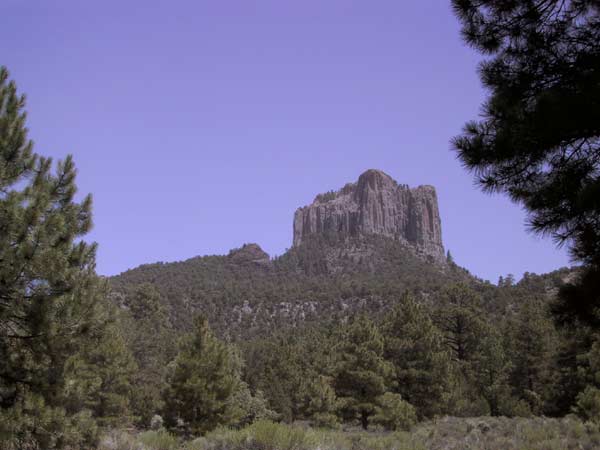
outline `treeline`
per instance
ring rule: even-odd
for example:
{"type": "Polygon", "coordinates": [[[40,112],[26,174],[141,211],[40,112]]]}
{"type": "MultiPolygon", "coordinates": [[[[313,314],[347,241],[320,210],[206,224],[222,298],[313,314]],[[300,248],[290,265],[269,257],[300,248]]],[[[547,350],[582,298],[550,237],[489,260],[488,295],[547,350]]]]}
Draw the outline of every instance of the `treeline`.
{"type": "Polygon", "coordinates": [[[342,323],[320,323],[304,328],[279,332],[270,337],[240,344],[245,360],[243,378],[253,391],[266,398],[268,406],[283,421],[309,420],[314,426],[333,426],[355,423],[365,427],[376,424],[393,429],[409,427],[415,421],[442,415],[470,416],[487,415],[521,416],[542,415],[558,416],[577,411],[586,418],[596,418],[592,405],[598,398],[595,388],[598,364],[592,330],[558,331],[550,318],[548,301],[538,298],[522,299],[514,310],[502,315],[490,315],[484,311],[481,297],[469,287],[460,284],[448,287],[435,301],[425,302],[406,294],[382,320],[375,321],[361,313],[342,323]]]}
{"type": "MultiPolygon", "coordinates": [[[[111,339],[89,351],[89,358],[79,371],[79,380],[96,379],[95,388],[86,395],[97,401],[88,403],[90,419],[104,426],[130,425],[139,429],[164,427],[183,436],[199,436],[219,426],[241,427],[262,419],[287,422],[306,421],[316,427],[360,426],[364,428],[408,429],[419,421],[444,415],[463,416],[562,416],[574,412],[588,420],[599,421],[600,343],[591,329],[558,330],[550,316],[550,303],[546,298],[531,296],[530,291],[540,280],[529,276],[524,285],[505,285],[504,294],[513,296],[514,304],[500,315],[485,311],[485,300],[465,283],[447,286],[437,298],[425,300],[406,293],[385,316],[375,319],[361,312],[340,321],[306,323],[303,327],[285,328],[265,337],[250,340],[226,341],[216,337],[205,318],[196,317],[191,331],[177,339],[156,288],[146,283],[129,290],[111,328],[111,339]]],[[[86,392],[82,381],[78,392],[86,392]]]]}
{"type": "MultiPolygon", "coordinates": [[[[450,283],[461,282],[472,283],[476,280],[463,269],[455,265],[444,267],[426,262],[416,256],[400,242],[379,236],[364,236],[353,238],[341,235],[331,236],[316,236],[265,264],[241,263],[231,256],[207,256],[193,258],[182,262],[149,264],[130,270],[110,279],[116,302],[123,303],[122,295],[134,286],[150,283],[158,289],[165,305],[168,316],[177,329],[190,331],[194,313],[205,315],[218,336],[233,339],[242,336],[247,339],[262,336],[266,332],[284,327],[301,325],[307,321],[342,318],[350,311],[363,310],[371,314],[376,314],[390,305],[406,291],[422,294],[434,294],[450,283]]],[[[477,283],[480,291],[486,291],[485,297],[490,297],[496,289],[492,284],[477,283]]]]}
{"type": "MultiPolygon", "coordinates": [[[[580,414],[586,419],[599,420],[600,345],[591,329],[557,330],[549,314],[550,303],[544,298],[531,296],[527,285],[505,286],[505,295],[512,295],[516,302],[502,314],[486,313],[482,296],[465,284],[448,285],[435,299],[418,299],[406,293],[384,317],[377,319],[358,313],[341,321],[307,323],[304,327],[285,328],[265,338],[228,342],[217,338],[203,317],[195,318],[191,332],[178,338],[170,323],[156,287],[146,284],[130,289],[119,309],[97,297],[95,332],[69,337],[76,352],[63,358],[61,366],[53,366],[54,384],[13,383],[13,405],[2,407],[2,449],[31,448],[88,448],[96,443],[103,428],[130,426],[140,429],[165,427],[185,436],[201,435],[221,425],[241,427],[261,419],[289,422],[306,421],[317,427],[361,426],[365,428],[407,429],[417,422],[443,415],[468,416],[493,415],[516,416],[580,414]]],[[[48,379],[49,375],[41,365],[29,369],[48,379]]],[[[3,400],[9,388],[3,364],[3,400]]],[[[49,357],[58,362],[58,348],[49,357]]],[[[30,356],[40,358],[31,347],[30,356]]]]}

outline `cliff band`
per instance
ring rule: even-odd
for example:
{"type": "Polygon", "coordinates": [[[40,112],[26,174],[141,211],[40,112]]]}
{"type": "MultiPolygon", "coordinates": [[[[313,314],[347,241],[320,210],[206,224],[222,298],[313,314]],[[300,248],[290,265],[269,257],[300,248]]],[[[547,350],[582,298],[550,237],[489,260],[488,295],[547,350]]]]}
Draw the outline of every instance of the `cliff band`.
{"type": "Polygon", "coordinates": [[[346,233],[352,236],[373,234],[386,236],[403,241],[413,247],[416,253],[432,258],[438,262],[443,262],[445,258],[441,232],[441,225],[436,192],[433,186],[419,186],[412,189],[405,185],[399,184],[388,175],[381,171],[370,169],[361,175],[356,183],[347,184],[340,191],[317,195],[312,204],[298,209],[294,214],[293,235],[293,246],[299,246],[308,235],[332,233],[346,233]]]}

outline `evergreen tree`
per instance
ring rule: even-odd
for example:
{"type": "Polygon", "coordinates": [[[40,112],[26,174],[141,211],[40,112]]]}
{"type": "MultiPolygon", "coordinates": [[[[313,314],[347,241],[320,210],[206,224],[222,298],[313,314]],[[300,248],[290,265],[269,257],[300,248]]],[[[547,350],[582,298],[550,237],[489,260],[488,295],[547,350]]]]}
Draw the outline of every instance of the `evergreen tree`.
{"type": "Polygon", "coordinates": [[[52,160],[33,154],[33,144],[27,137],[24,96],[18,95],[14,82],[9,82],[7,70],[0,67],[0,438],[13,442],[16,448],[35,446],[46,449],[59,448],[73,441],[68,431],[72,417],[66,416],[62,402],[65,382],[65,361],[77,352],[87,337],[102,327],[97,306],[106,288],[94,273],[96,245],[89,245],[81,240],[91,227],[91,196],[86,196],[80,204],[74,201],[76,190],[75,179],[76,171],[71,156],[59,163],[54,175],[52,160]]]}
{"type": "Polygon", "coordinates": [[[299,419],[317,420],[313,414],[327,415],[323,409],[328,403],[328,384],[322,384],[323,380],[330,379],[333,374],[335,354],[330,350],[333,344],[330,331],[324,328],[307,326],[301,329],[284,330],[272,336],[243,345],[245,359],[244,378],[253,389],[262,391],[269,402],[270,408],[279,413],[282,420],[289,422],[299,419]],[[316,393],[323,396],[324,403],[318,408],[310,397],[316,393]]]}
{"type": "Polygon", "coordinates": [[[474,365],[481,341],[485,334],[484,313],[481,307],[481,299],[478,294],[464,284],[455,284],[446,288],[436,300],[433,318],[435,323],[442,334],[445,347],[452,361],[452,367],[450,381],[452,385],[449,403],[451,414],[465,416],[484,414],[488,411],[487,403],[481,396],[481,392],[477,388],[478,381],[474,365]]]}
{"type": "Polygon", "coordinates": [[[600,423],[600,338],[596,335],[589,351],[584,356],[580,358],[582,364],[579,367],[579,377],[586,385],[584,389],[577,395],[575,404],[572,409],[585,420],[600,423]]]}
{"type": "Polygon", "coordinates": [[[314,426],[321,427],[335,427],[338,422],[336,415],[339,403],[333,385],[333,378],[326,376],[321,375],[311,377],[306,383],[303,390],[306,396],[304,410],[305,417],[311,421],[314,426]]]}
{"type": "Polygon", "coordinates": [[[336,392],[340,402],[340,413],[343,419],[348,421],[359,420],[363,429],[367,429],[369,424],[369,418],[376,413],[378,397],[385,393],[394,369],[383,357],[384,349],[383,337],[375,324],[363,314],[354,318],[344,331],[340,344],[336,350],[339,358],[334,384],[336,392]]]}
{"type": "Polygon", "coordinates": [[[444,347],[443,336],[434,325],[429,315],[423,306],[417,303],[412,296],[406,294],[389,316],[384,325],[385,349],[385,358],[394,365],[395,373],[395,391],[416,408],[419,417],[431,417],[444,411],[450,390],[451,372],[449,355],[444,347]]]}
{"type": "Polygon", "coordinates": [[[558,337],[548,313],[546,305],[541,301],[534,299],[527,299],[522,305],[510,322],[507,332],[507,344],[512,364],[510,379],[515,395],[527,402],[532,413],[538,415],[543,412],[552,413],[553,409],[551,403],[553,395],[551,388],[555,371],[554,368],[555,350],[558,345],[558,337]]]}
{"type": "Polygon", "coordinates": [[[179,426],[178,422],[182,421],[185,428],[193,434],[203,434],[220,425],[227,424],[233,420],[233,415],[231,398],[240,387],[241,361],[232,348],[217,339],[212,332],[205,318],[197,317],[194,324],[194,331],[183,339],[179,353],[173,363],[167,381],[168,386],[164,394],[166,423],[172,427],[179,426]]]}
{"type": "Polygon", "coordinates": [[[587,264],[586,272],[579,281],[563,291],[562,302],[557,305],[556,314],[561,321],[572,322],[576,319],[599,326],[600,316],[596,311],[600,303],[600,107],[600,7],[595,0],[502,1],[486,0],[475,2],[467,0],[452,0],[454,9],[462,25],[462,34],[465,41],[487,57],[480,67],[481,80],[491,94],[484,104],[483,120],[466,124],[463,135],[453,141],[462,163],[475,173],[484,190],[508,193],[511,199],[524,205],[529,214],[530,227],[536,232],[552,236],[557,242],[570,244],[573,256],[587,264]]]}
{"type": "Polygon", "coordinates": [[[479,341],[481,337],[483,324],[481,319],[483,312],[480,306],[482,301],[475,292],[464,284],[455,284],[445,289],[438,300],[434,317],[435,323],[442,333],[446,347],[453,359],[462,365],[473,358],[479,341]]]}
{"type": "Polygon", "coordinates": [[[478,345],[477,351],[472,362],[472,366],[475,382],[480,393],[487,402],[492,416],[497,416],[503,414],[513,415],[513,411],[507,409],[513,406],[510,404],[510,387],[508,382],[510,366],[510,362],[506,354],[502,344],[501,337],[497,331],[491,327],[487,329],[478,345]]]}
{"type": "Polygon", "coordinates": [[[558,370],[557,379],[554,388],[553,404],[556,409],[552,412],[557,415],[561,415],[568,414],[575,404],[577,395],[584,389],[588,383],[587,370],[589,361],[587,356],[592,344],[591,334],[589,330],[582,326],[569,330],[561,329],[559,343],[557,351],[556,364],[558,370]]]}
{"type": "Polygon", "coordinates": [[[132,406],[133,413],[138,419],[138,424],[146,427],[150,425],[150,419],[162,409],[162,395],[167,364],[174,356],[175,350],[172,344],[175,339],[169,327],[167,316],[161,301],[160,293],[151,284],[143,284],[138,286],[124,298],[124,305],[128,311],[122,319],[124,336],[136,362],[138,369],[132,380],[133,387],[132,406]]]}
{"type": "Polygon", "coordinates": [[[378,398],[378,405],[377,412],[373,419],[374,422],[379,424],[389,430],[408,430],[417,422],[417,415],[415,409],[411,404],[404,400],[400,394],[387,392],[378,398]]]}
{"type": "Polygon", "coordinates": [[[278,413],[284,422],[291,422],[301,415],[302,402],[304,377],[309,361],[303,361],[301,350],[294,336],[287,336],[277,335],[269,338],[259,340],[245,347],[245,379],[253,389],[262,391],[269,402],[269,407],[278,413]]]}
{"type": "Polygon", "coordinates": [[[229,399],[230,416],[231,418],[230,425],[236,427],[243,427],[260,420],[268,420],[273,421],[278,419],[278,414],[268,408],[267,400],[259,389],[253,394],[247,384],[242,381],[239,387],[229,399]]]}
{"type": "Polygon", "coordinates": [[[122,426],[131,422],[132,413],[130,403],[133,392],[131,382],[137,370],[135,362],[125,343],[115,319],[99,335],[88,341],[77,354],[68,359],[66,366],[65,406],[70,414],[83,410],[90,410],[101,426],[122,426]]]}

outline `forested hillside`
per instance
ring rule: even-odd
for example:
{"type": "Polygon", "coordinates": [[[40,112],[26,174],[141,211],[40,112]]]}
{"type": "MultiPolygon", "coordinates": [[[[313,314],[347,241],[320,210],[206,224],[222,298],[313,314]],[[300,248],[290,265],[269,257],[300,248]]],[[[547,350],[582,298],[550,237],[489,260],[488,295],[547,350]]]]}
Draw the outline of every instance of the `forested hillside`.
{"type": "Polygon", "coordinates": [[[562,392],[559,353],[561,345],[567,345],[550,320],[549,309],[559,287],[577,275],[574,269],[564,269],[545,275],[527,274],[516,284],[512,275],[500,278],[498,286],[479,280],[453,262],[450,254],[445,262],[436,263],[418,256],[402,242],[377,235],[327,235],[315,236],[272,260],[254,243],[232,251],[226,256],[207,256],[176,263],[163,263],[141,266],[112,279],[113,296],[127,317],[131,298],[141,299],[140,292],[153,292],[153,299],[165,307],[165,327],[175,336],[194,329],[190,320],[197,315],[205,316],[218,336],[235,344],[243,360],[242,379],[276,416],[285,421],[303,419],[329,426],[364,413],[362,424],[368,426],[370,415],[375,414],[380,396],[389,394],[390,408],[400,408],[399,399],[414,409],[414,420],[445,414],[464,415],[500,415],[559,414],[569,411],[564,406],[573,402],[576,391],[562,392]],[[355,376],[380,387],[370,397],[358,401],[372,406],[344,409],[341,405],[356,402],[357,387],[347,376],[355,376]],[[357,351],[354,346],[375,345],[372,357],[357,351]],[[352,375],[343,373],[344,359],[351,361],[352,375]],[[364,375],[354,373],[364,357],[364,375]],[[368,337],[373,343],[359,341],[368,337]],[[372,358],[380,360],[379,369],[372,358]]]}
{"type": "Polygon", "coordinates": [[[373,235],[356,238],[339,236],[315,237],[271,260],[247,258],[242,257],[247,248],[232,250],[229,255],[197,257],[179,263],[160,263],[141,266],[110,279],[117,303],[123,294],[140,284],[149,283],[158,289],[174,328],[188,331],[193,314],[204,314],[220,334],[263,335],[284,325],[298,325],[308,321],[339,318],[360,310],[382,315],[406,291],[414,293],[420,298],[426,299],[439,292],[447,283],[463,281],[471,284],[483,292],[492,289],[490,284],[481,282],[454,264],[431,264],[414,255],[405,245],[392,239],[373,235]]]}

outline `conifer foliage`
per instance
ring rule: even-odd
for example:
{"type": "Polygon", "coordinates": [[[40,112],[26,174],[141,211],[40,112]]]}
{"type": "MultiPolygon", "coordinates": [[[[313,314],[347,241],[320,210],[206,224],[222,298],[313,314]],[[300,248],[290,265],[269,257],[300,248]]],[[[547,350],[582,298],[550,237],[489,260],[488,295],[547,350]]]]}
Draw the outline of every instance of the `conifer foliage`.
{"type": "Polygon", "coordinates": [[[412,296],[406,294],[389,316],[384,326],[385,346],[385,356],[394,366],[395,391],[401,395],[403,399],[414,405],[418,405],[418,417],[432,417],[445,411],[445,404],[448,398],[451,384],[451,368],[449,352],[445,349],[442,334],[435,326],[424,306],[416,302],[412,296]]]}
{"type": "Polygon", "coordinates": [[[339,347],[339,363],[337,370],[335,384],[336,392],[340,401],[340,413],[345,420],[359,420],[363,429],[367,429],[369,425],[369,420],[377,411],[379,397],[386,393],[392,374],[392,365],[384,359],[384,342],[383,337],[376,324],[364,315],[360,315],[354,319],[345,332],[339,347]]]}
{"type": "Polygon", "coordinates": [[[64,446],[73,434],[68,432],[73,417],[66,415],[62,402],[65,382],[65,361],[79,350],[86,337],[92,335],[102,328],[103,319],[100,311],[104,286],[94,273],[96,246],[87,244],[80,240],[91,227],[91,196],[76,203],[75,166],[70,156],[53,168],[52,160],[35,154],[27,134],[24,96],[19,95],[5,68],[0,68],[0,439],[10,438],[16,448],[24,448],[33,442],[41,448],[49,449],[64,446]]]}
{"type": "Polygon", "coordinates": [[[125,309],[121,317],[124,337],[138,368],[131,378],[132,388],[131,405],[136,424],[144,427],[150,425],[151,418],[160,412],[163,406],[162,398],[167,366],[175,355],[176,339],[170,327],[160,294],[154,286],[145,283],[128,292],[123,301],[125,309]]]}
{"type": "Polygon", "coordinates": [[[463,135],[455,138],[454,145],[463,164],[474,173],[485,190],[507,193],[513,200],[523,204],[529,213],[530,225],[534,231],[552,236],[558,243],[569,243],[573,256],[589,266],[579,284],[574,284],[563,293],[563,302],[555,311],[561,321],[578,320],[600,325],[600,317],[595,310],[600,304],[600,7],[596,0],[495,1],[453,0],[454,9],[461,23],[464,40],[488,58],[480,66],[481,79],[490,94],[483,107],[482,120],[466,123],[463,135]]]}
{"type": "Polygon", "coordinates": [[[241,360],[231,347],[216,338],[210,328],[206,319],[198,316],[194,322],[194,331],[182,340],[180,351],[173,363],[167,381],[168,386],[165,392],[165,410],[168,426],[182,428],[193,434],[203,434],[219,425],[227,424],[233,420],[233,405],[230,399],[240,388],[241,360]]]}

